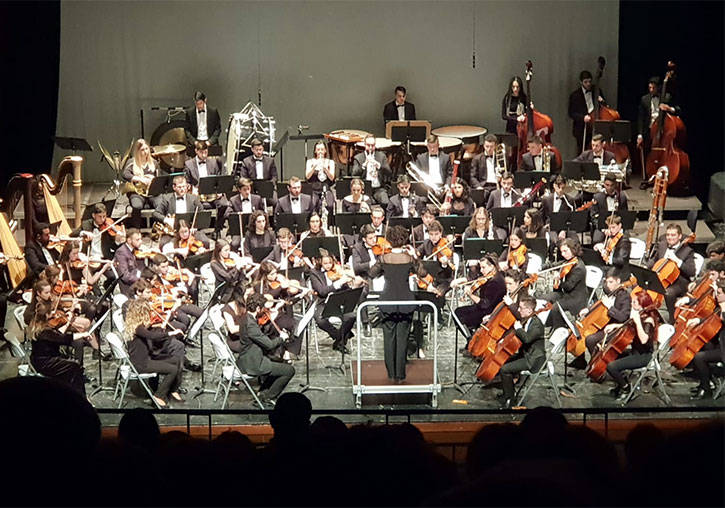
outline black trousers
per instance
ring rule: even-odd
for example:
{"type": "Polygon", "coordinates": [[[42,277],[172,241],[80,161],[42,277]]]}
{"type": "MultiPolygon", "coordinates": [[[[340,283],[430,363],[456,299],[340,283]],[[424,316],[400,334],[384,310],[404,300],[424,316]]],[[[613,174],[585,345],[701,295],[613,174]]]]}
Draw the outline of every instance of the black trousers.
{"type": "Polygon", "coordinates": [[[275,362],[271,362],[271,369],[262,382],[260,394],[262,398],[272,399],[278,397],[295,374],[295,370],[293,366],[285,363],[275,362]]]}
{"type": "Polygon", "coordinates": [[[585,338],[586,347],[590,354],[590,358],[593,357],[597,350],[597,345],[605,338],[605,334],[603,330],[601,330],[590,335],[585,338]]]}
{"type": "Polygon", "coordinates": [[[341,316],[342,322],[339,328],[332,324],[328,318],[321,317],[321,311],[315,316],[315,320],[318,327],[328,333],[333,340],[335,345],[341,344],[345,345],[351,336],[351,332],[356,320],[356,313],[348,313],[341,316]]]}
{"type": "Polygon", "coordinates": [[[619,387],[624,387],[627,383],[624,376],[623,371],[645,367],[651,359],[652,353],[640,353],[632,351],[627,355],[621,357],[607,365],[607,371],[615,381],[619,387]]]}
{"type": "Polygon", "coordinates": [[[504,400],[513,399],[515,394],[513,378],[515,374],[517,374],[530,368],[526,359],[522,357],[519,358],[511,360],[507,362],[501,367],[500,374],[502,385],[504,400]]]}
{"type": "Polygon", "coordinates": [[[83,380],[83,375],[82,368],[79,363],[73,360],[60,357],[39,357],[31,354],[31,362],[34,368],[42,375],[53,378],[65,383],[85,397],[85,386],[83,380]]]}
{"type": "Polygon", "coordinates": [[[145,197],[135,193],[129,193],[128,196],[129,202],[132,210],[130,219],[127,224],[131,227],[139,228],[143,228],[143,218],[140,212],[144,209],[154,209],[158,201],[158,197],[145,197]]]}
{"type": "Polygon", "coordinates": [[[681,282],[679,280],[666,289],[665,298],[665,302],[668,312],[668,322],[673,325],[674,322],[674,313],[676,301],[687,293],[687,281],[681,282]]]}
{"type": "Polygon", "coordinates": [[[384,358],[387,371],[389,378],[401,380],[405,379],[406,373],[407,344],[412,320],[412,313],[390,313],[382,312],[382,325],[384,341],[384,358]]]}
{"type": "Polygon", "coordinates": [[[173,338],[164,342],[161,348],[153,353],[153,358],[149,359],[141,372],[156,372],[162,375],[156,392],[156,396],[162,398],[167,398],[170,393],[177,390],[182,383],[182,379],[184,359],[184,345],[177,339],[173,338]]]}
{"type": "Polygon", "coordinates": [[[703,346],[702,350],[696,353],[692,361],[692,365],[694,368],[700,381],[700,387],[704,389],[708,389],[711,375],[710,363],[715,363],[721,361],[725,362],[725,348],[723,345],[722,332],[719,344],[708,343],[703,346]]]}

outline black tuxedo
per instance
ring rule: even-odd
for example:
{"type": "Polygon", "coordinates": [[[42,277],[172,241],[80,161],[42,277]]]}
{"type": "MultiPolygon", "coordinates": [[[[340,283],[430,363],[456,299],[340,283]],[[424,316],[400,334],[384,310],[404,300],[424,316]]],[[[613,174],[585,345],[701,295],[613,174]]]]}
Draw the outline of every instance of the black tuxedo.
{"type": "MultiPolygon", "coordinates": [[[[631,244],[629,236],[624,233],[617,243],[612,253],[608,264],[613,266],[623,271],[621,275],[623,281],[629,277],[629,259],[631,251],[631,244]]],[[[606,239],[604,244],[606,247],[606,239]]]]}
{"type": "MultiPolygon", "coordinates": [[[[535,162],[533,156],[528,152],[522,156],[522,162],[519,168],[520,171],[535,171],[536,169],[535,162]]],[[[549,167],[551,172],[558,172],[560,168],[558,166],[554,153],[550,151],[549,156],[549,167]]],[[[543,158],[542,160],[542,169],[543,167],[543,158]]]]}
{"type": "Polygon", "coordinates": [[[369,272],[370,268],[371,256],[364,242],[360,241],[355,243],[352,248],[353,264],[354,273],[362,277],[369,278],[369,272]]]}
{"type": "MultiPolygon", "coordinates": [[[[645,139],[649,139],[650,121],[650,112],[652,96],[648,93],[641,97],[638,108],[637,133],[645,139]]],[[[675,108],[675,115],[680,115],[680,108],[674,104],[670,93],[666,93],[661,100],[660,104],[666,104],[675,108]]]]}
{"type": "Polygon", "coordinates": [[[329,284],[325,273],[319,270],[311,270],[309,273],[309,279],[312,289],[317,293],[318,303],[315,315],[315,320],[319,328],[328,333],[333,340],[333,350],[345,345],[351,336],[351,332],[356,320],[355,312],[351,312],[338,317],[343,321],[339,328],[338,328],[330,322],[330,318],[321,317],[325,306],[324,302],[328,295],[346,288],[346,284],[338,288],[333,285],[334,283],[329,284]]]}
{"type": "MultiPolygon", "coordinates": [[[[386,104],[385,103],[383,114],[384,122],[393,121],[398,121],[398,112],[396,104],[394,100],[386,104]]],[[[416,115],[415,108],[414,104],[407,102],[404,102],[405,120],[408,121],[416,120],[416,115]]]]}
{"type": "MultiPolygon", "coordinates": [[[[34,241],[27,244],[24,249],[25,257],[28,266],[36,278],[40,275],[40,274],[48,265],[46,258],[42,251],[41,245],[34,241]]],[[[56,249],[47,249],[56,263],[60,255],[56,249]]]]}
{"type": "MultiPolygon", "coordinates": [[[[488,169],[487,168],[487,157],[485,152],[475,156],[472,160],[469,181],[470,187],[473,188],[483,187],[487,182],[488,169]]],[[[494,162],[494,169],[495,167],[495,156],[491,156],[491,158],[494,162]]],[[[495,181],[493,182],[488,182],[488,185],[495,185],[495,181]]]]}
{"type": "MultiPolygon", "coordinates": [[[[444,184],[449,184],[452,176],[452,167],[449,156],[439,150],[439,167],[440,171],[439,175],[441,180],[444,184]]],[[[427,174],[430,174],[429,163],[430,155],[427,151],[417,156],[415,164],[422,171],[427,174]]]]}
{"type": "Polygon", "coordinates": [[[500,371],[504,400],[511,401],[515,393],[513,379],[514,374],[519,373],[525,369],[535,373],[546,361],[544,325],[537,315],[533,315],[526,321],[522,323],[522,327],[515,330],[515,334],[521,341],[520,357],[512,357],[503,365],[500,371]]]}
{"type": "MultiPolygon", "coordinates": [[[[558,302],[562,309],[576,315],[585,307],[588,297],[588,290],[586,286],[586,268],[580,257],[575,265],[560,283],[559,288],[543,295],[542,298],[554,304],[558,302]]],[[[555,328],[566,325],[555,304],[550,315],[551,326],[555,328]]]]}
{"type": "MultiPolygon", "coordinates": [[[[599,192],[593,195],[593,199],[596,203],[592,206],[591,211],[592,214],[598,214],[600,220],[610,214],[607,204],[607,197],[604,192],[599,192]]],[[[620,192],[615,199],[615,207],[617,211],[622,210],[628,210],[628,201],[624,192],[620,192]]],[[[602,224],[600,221],[600,227],[602,224]]]]}
{"type": "MultiPolygon", "coordinates": [[[[176,208],[177,198],[176,193],[171,193],[161,196],[155,209],[152,217],[159,222],[163,222],[166,217],[178,213],[176,208]]],[[[186,205],[186,213],[193,213],[198,208],[201,212],[203,208],[197,196],[190,194],[185,194],[184,198],[186,205]]]]}
{"type": "MultiPolygon", "coordinates": [[[[199,184],[199,174],[197,158],[193,157],[185,162],[184,172],[187,180],[192,186],[197,187],[199,184]]],[[[220,157],[209,157],[206,159],[207,171],[207,176],[212,176],[223,175],[223,163],[220,157]]]]}
{"type": "MultiPolygon", "coordinates": [[[[251,155],[242,160],[239,174],[235,174],[235,181],[239,179],[239,176],[253,180],[257,179],[255,156],[251,155]]],[[[277,182],[278,174],[274,159],[264,154],[262,158],[263,174],[263,178],[261,179],[277,182]]]]}
{"type": "MultiPolygon", "coordinates": [[[[386,211],[386,217],[402,217],[404,214],[402,203],[402,198],[398,193],[389,199],[386,211]]],[[[414,194],[409,194],[408,198],[409,202],[409,216],[412,216],[410,208],[414,208],[419,213],[423,205],[423,200],[414,194]]]]}
{"type": "MultiPolygon", "coordinates": [[[[554,212],[554,204],[555,194],[553,193],[542,198],[542,211],[544,219],[547,223],[554,212]]],[[[565,193],[563,196],[566,200],[562,199],[558,212],[573,211],[575,206],[575,198],[572,196],[565,193]]]]}
{"type": "MultiPolygon", "coordinates": [[[[250,193],[248,197],[250,201],[252,211],[258,210],[265,212],[265,207],[264,200],[261,196],[254,194],[250,193]]],[[[243,212],[243,207],[242,198],[240,194],[231,197],[230,202],[231,210],[234,212],[243,212]]]]}
{"type": "MultiPolygon", "coordinates": [[[[206,106],[207,115],[207,128],[208,140],[211,145],[218,145],[221,132],[221,123],[220,116],[217,110],[206,106]]],[[[188,142],[193,145],[198,136],[198,130],[196,108],[192,107],[185,110],[185,119],[188,126],[185,130],[186,137],[188,142]]]]}
{"type": "MultiPolygon", "coordinates": [[[[293,213],[292,210],[291,196],[288,194],[279,199],[275,208],[275,215],[279,215],[281,213],[293,213]]],[[[301,213],[311,213],[316,210],[316,204],[314,199],[312,196],[305,194],[300,194],[299,197],[301,205],[301,213]]]]}
{"type": "MultiPolygon", "coordinates": [[[[572,160],[579,162],[594,162],[594,155],[593,150],[586,150],[572,160]]],[[[609,151],[604,150],[602,158],[602,164],[607,165],[614,161],[615,161],[615,154],[609,151]]]]}
{"type": "MultiPolygon", "coordinates": [[[[493,208],[497,208],[501,207],[502,189],[496,189],[490,193],[487,203],[486,207],[490,212],[493,208]]],[[[512,204],[521,197],[521,193],[519,193],[516,189],[512,189],[511,192],[512,195],[511,200],[512,204]]]]}
{"type": "MultiPolygon", "coordinates": [[[[576,90],[571,93],[569,98],[568,113],[569,117],[573,120],[572,130],[572,134],[575,138],[577,142],[578,152],[582,152],[584,147],[587,146],[591,139],[592,131],[593,121],[587,124],[584,121],[584,117],[589,114],[584,93],[580,85],[576,90]],[[582,143],[585,125],[586,124],[587,138],[582,146],[582,143]]],[[[594,86],[591,91],[592,103],[596,109],[597,99],[600,95],[604,99],[604,93],[599,89],[594,90],[594,86]]]]}

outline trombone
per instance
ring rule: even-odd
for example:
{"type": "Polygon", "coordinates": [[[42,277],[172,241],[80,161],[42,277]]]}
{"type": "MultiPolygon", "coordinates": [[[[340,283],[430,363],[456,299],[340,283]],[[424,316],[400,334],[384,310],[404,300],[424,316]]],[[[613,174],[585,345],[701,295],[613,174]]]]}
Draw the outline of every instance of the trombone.
{"type": "Polygon", "coordinates": [[[500,180],[503,174],[507,172],[507,152],[505,143],[500,143],[495,146],[494,153],[494,171],[496,179],[496,185],[499,190],[500,188],[500,180]]]}
{"type": "Polygon", "coordinates": [[[406,165],[406,170],[413,181],[424,184],[428,189],[427,196],[430,202],[440,210],[442,206],[440,199],[435,195],[445,192],[445,187],[439,187],[431,182],[430,181],[430,176],[421,171],[411,160],[406,165]]]}

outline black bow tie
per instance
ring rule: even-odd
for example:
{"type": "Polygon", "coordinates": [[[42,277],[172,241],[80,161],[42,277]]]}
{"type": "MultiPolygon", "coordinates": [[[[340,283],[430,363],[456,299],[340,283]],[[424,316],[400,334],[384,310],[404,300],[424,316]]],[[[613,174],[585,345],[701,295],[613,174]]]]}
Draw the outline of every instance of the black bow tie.
{"type": "Polygon", "coordinates": [[[404,107],[405,103],[403,104],[399,104],[401,105],[396,104],[396,106],[397,108],[404,107]]]}
{"type": "Polygon", "coordinates": [[[504,193],[503,196],[506,198],[508,198],[512,195],[509,193],[504,193]]]}
{"type": "Polygon", "coordinates": [[[205,110],[201,110],[197,112],[199,113],[197,114],[203,114],[207,112],[205,110]]]}
{"type": "Polygon", "coordinates": [[[485,158],[487,159],[491,159],[495,157],[492,155],[486,155],[485,158]]]}
{"type": "Polygon", "coordinates": [[[176,200],[179,201],[184,201],[185,199],[185,197],[183,196],[181,197],[176,197],[176,200]]]}
{"type": "Polygon", "coordinates": [[[435,154],[431,154],[430,153],[429,158],[438,158],[438,155],[437,154],[433,155],[435,154]]]}
{"type": "Polygon", "coordinates": [[[291,197],[291,201],[299,201],[299,197],[291,197]]]}
{"type": "Polygon", "coordinates": [[[258,162],[260,162],[264,159],[262,158],[260,158],[254,157],[254,160],[258,162]]]}
{"type": "Polygon", "coordinates": [[[246,197],[248,198],[242,198],[242,202],[249,202],[250,200],[250,198],[246,197]]]}

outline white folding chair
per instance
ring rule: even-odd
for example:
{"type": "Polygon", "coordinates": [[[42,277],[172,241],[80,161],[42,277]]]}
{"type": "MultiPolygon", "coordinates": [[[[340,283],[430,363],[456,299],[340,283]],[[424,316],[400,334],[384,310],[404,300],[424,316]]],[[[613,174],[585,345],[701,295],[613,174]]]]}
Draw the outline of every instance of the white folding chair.
{"type": "Polygon", "coordinates": [[[540,255],[532,252],[527,252],[528,261],[527,266],[526,272],[528,275],[540,272],[543,264],[543,261],[540,255]]]}
{"type": "Polygon", "coordinates": [[[641,261],[646,253],[646,244],[643,240],[636,238],[630,238],[630,244],[631,246],[629,258],[632,261],[641,261]]]}
{"type": "Polygon", "coordinates": [[[14,357],[19,359],[18,370],[18,374],[21,376],[41,376],[32,365],[28,353],[16,337],[9,334],[6,334],[5,339],[11,347],[11,355],[14,357]]]}
{"type": "Polygon", "coordinates": [[[559,395],[559,388],[555,380],[555,375],[554,360],[563,350],[570,332],[567,328],[561,327],[554,331],[549,339],[551,346],[551,350],[547,355],[547,359],[537,371],[532,373],[526,369],[520,373],[525,376],[523,383],[519,391],[520,395],[517,399],[517,405],[523,405],[524,401],[530,390],[536,383],[539,377],[546,371],[558,405],[561,409],[561,403],[559,395]]]}
{"type": "Polygon", "coordinates": [[[586,277],[585,281],[587,289],[588,288],[592,290],[587,301],[587,306],[589,305],[596,291],[599,287],[602,281],[603,277],[603,272],[601,268],[594,266],[590,266],[586,265],[586,277]]]}
{"type": "Polygon", "coordinates": [[[206,263],[200,267],[200,271],[202,286],[210,295],[214,293],[216,284],[215,276],[211,268],[211,263],[206,263]]]}
{"type": "Polygon", "coordinates": [[[114,325],[120,334],[124,333],[125,328],[125,324],[123,316],[122,309],[119,308],[113,311],[112,318],[114,325]]]}
{"type": "Polygon", "coordinates": [[[234,381],[241,380],[245,385],[254,399],[261,409],[265,409],[263,405],[249,383],[249,379],[255,379],[255,376],[250,376],[242,372],[237,365],[232,351],[220,336],[213,332],[208,337],[214,351],[217,361],[221,366],[220,374],[214,398],[215,402],[218,398],[220,391],[224,393],[221,409],[225,409],[228,399],[229,393],[234,381]]]}
{"type": "Polygon", "coordinates": [[[119,363],[116,379],[116,385],[114,391],[114,400],[118,397],[120,392],[120,398],[118,406],[121,409],[129,381],[134,380],[138,381],[146,391],[156,408],[160,409],[147,382],[147,380],[158,376],[158,373],[139,373],[130,360],[126,347],[121,338],[115,332],[110,332],[105,337],[111,347],[114,357],[119,363]]]}
{"type": "Polygon", "coordinates": [[[113,304],[119,309],[121,309],[126,302],[128,301],[128,297],[122,293],[118,293],[112,296],[113,304]]]}
{"type": "Polygon", "coordinates": [[[661,369],[660,355],[664,355],[669,349],[669,343],[675,331],[674,325],[669,324],[661,324],[658,329],[658,347],[653,353],[651,359],[645,367],[637,369],[631,371],[638,374],[637,378],[623,403],[624,406],[629,403],[634,397],[636,392],[640,390],[642,381],[647,373],[653,371],[655,375],[656,381],[655,385],[659,388],[663,400],[667,405],[671,404],[671,400],[665,390],[661,375],[661,369]]]}
{"type": "Polygon", "coordinates": [[[13,314],[18,325],[21,331],[25,331],[26,327],[26,324],[24,319],[24,315],[27,305],[20,305],[14,309],[13,314]]]}
{"type": "Polygon", "coordinates": [[[695,278],[697,278],[701,272],[703,268],[705,260],[703,256],[702,255],[698,253],[694,253],[694,259],[696,271],[695,276],[695,278]]]}

